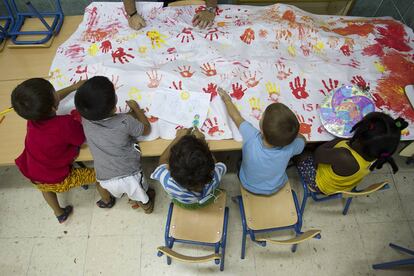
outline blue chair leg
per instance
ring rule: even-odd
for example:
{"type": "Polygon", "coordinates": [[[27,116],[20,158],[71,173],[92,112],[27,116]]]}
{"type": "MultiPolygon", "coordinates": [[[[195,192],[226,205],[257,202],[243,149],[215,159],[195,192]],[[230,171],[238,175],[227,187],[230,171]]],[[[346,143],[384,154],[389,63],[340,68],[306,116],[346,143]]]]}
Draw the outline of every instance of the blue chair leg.
{"type": "Polygon", "coordinates": [[[293,245],[292,246],[291,250],[294,254],[297,250],[297,244],[295,244],[293,245]]]}
{"type": "Polygon", "coordinates": [[[222,247],[220,265],[220,271],[222,271],[224,270],[225,258],[226,245],[227,237],[227,232],[228,222],[229,210],[227,206],[225,209],[224,223],[223,230],[223,236],[221,246],[222,247]]]}
{"type": "Polygon", "coordinates": [[[403,247],[397,245],[392,243],[391,243],[388,245],[392,248],[405,253],[412,255],[414,255],[414,251],[403,247]]]}
{"type": "Polygon", "coordinates": [[[342,215],[346,215],[348,211],[353,198],[351,197],[346,199],[346,203],[342,213],[344,214],[342,215]]]}
{"type": "Polygon", "coordinates": [[[389,262],[377,264],[372,265],[373,269],[388,269],[397,267],[407,265],[414,265],[414,258],[410,258],[410,259],[401,260],[389,262]]]}
{"type": "Polygon", "coordinates": [[[241,196],[238,196],[238,203],[240,212],[242,227],[242,238],[241,255],[241,259],[244,259],[245,257],[246,239],[247,234],[247,230],[246,219],[245,219],[243,203],[242,198],[241,196]]]}

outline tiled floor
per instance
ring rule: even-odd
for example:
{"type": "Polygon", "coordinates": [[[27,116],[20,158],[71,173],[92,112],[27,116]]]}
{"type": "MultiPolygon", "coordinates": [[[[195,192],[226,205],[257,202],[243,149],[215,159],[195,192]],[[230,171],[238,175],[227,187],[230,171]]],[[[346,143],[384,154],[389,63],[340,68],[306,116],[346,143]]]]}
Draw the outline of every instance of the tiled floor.
{"type": "MultiPolygon", "coordinates": [[[[142,210],[135,211],[130,208],[126,198],[120,199],[112,210],[101,210],[95,204],[99,197],[93,186],[89,190],[75,189],[61,196],[62,203],[72,203],[75,209],[74,214],[65,225],[59,225],[39,193],[20,174],[15,167],[1,167],[0,175],[0,275],[179,275],[201,275],[218,273],[218,267],[212,263],[194,265],[175,262],[170,266],[165,263],[165,259],[156,257],[156,247],[163,244],[163,231],[169,200],[158,183],[150,182],[157,192],[155,211],[150,215],[143,214],[142,210]]],[[[299,246],[298,251],[292,254],[287,246],[259,247],[248,240],[246,259],[240,260],[241,227],[238,208],[229,198],[230,218],[225,271],[219,275],[409,275],[414,275],[414,270],[373,271],[370,266],[374,263],[399,259],[406,257],[387,246],[390,241],[414,250],[414,166],[406,166],[403,159],[397,159],[401,170],[395,175],[391,175],[388,167],[372,174],[365,180],[368,184],[390,179],[391,189],[367,197],[355,199],[347,216],[341,214],[342,203],[338,200],[324,203],[309,203],[304,216],[304,230],[314,227],[322,228],[322,239],[310,241],[299,246]]],[[[227,161],[230,172],[223,178],[222,185],[228,192],[229,197],[239,194],[238,182],[234,170],[237,154],[222,154],[218,157],[227,161]]],[[[206,254],[208,249],[186,246],[176,246],[181,253],[206,254]]],[[[301,195],[295,170],[289,170],[288,174],[295,190],[301,195]]],[[[144,166],[147,176],[156,164],[156,159],[144,158],[144,166]]]]}

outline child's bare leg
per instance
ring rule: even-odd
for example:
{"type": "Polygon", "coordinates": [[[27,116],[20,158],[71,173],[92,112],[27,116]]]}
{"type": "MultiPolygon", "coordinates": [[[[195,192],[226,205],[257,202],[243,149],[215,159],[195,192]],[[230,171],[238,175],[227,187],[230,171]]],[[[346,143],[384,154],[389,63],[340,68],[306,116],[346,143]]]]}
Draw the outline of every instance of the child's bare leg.
{"type": "Polygon", "coordinates": [[[42,192],[42,194],[45,200],[48,204],[53,210],[55,215],[58,216],[62,215],[64,212],[64,211],[60,206],[57,197],[56,193],[52,192],[42,192]]]}
{"type": "Polygon", "coordinates": [[[99,195],[100,194],[102,201],[106,202],[104,203],[109,203],[111,201],[111,197],[110,193],[99,184],[99,182],[96,182],[96,187],[98,191],[99,195]]]}

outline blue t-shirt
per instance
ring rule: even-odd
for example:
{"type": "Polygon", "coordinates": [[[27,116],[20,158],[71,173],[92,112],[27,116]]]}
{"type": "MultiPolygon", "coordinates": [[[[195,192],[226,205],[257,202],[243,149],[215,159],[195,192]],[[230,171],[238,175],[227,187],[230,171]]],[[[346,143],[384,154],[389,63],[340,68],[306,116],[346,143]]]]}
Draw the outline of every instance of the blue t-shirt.
{"type": "Polygon", "coordinates": [[[166,164],[162,164],[157,167],[151,175],[151,179],[158,180],[171,198],[176,200],[184,204],[190,204],[199,203],[204,200],[208,197],[213,195],[214,191],[219,187],[220,181],[222,177],[226,172],[226,168],[225,164],[219,162],[215,164],[214,174],[212,181],[206,185],[204,187],[202,192],[196,192],[190,191],[183,187],[172,178],[166,164]]]}
{"type": "Polygon", "coordinates": [[[239,174],[240,180],[244,188],[253,193],[260,194],[271,194],[276,192],[284,186],[288,179],[286,172],[286,169],[289,161],[292,156],[300,154],[303,150],[306,142],[300,138],[296,138],[289,146],[269,148],[264,145],[262,140],[262,136],[260,132],[248,122],[246,120],[240,125],[239,130],[243,139],[243,145],[242,150],[243,158],[239,174]]]}

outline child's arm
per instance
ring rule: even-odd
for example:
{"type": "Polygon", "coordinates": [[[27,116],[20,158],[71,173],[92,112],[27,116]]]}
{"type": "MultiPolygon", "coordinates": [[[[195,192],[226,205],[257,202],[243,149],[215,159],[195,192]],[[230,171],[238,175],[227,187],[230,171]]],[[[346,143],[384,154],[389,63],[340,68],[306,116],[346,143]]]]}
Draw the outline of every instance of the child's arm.
{"type": "Polygon", "coordinates": [[[128,100],[130,101],[126,101],[126,102],[131,109],[132,113],[133,116],[144,125],[144,129],[143,134],[145,136],[149,134],[151,130],[151,126],[147,118],[144,113],[140,108],[137,102],[133,100],[128,100]]]}
{"type": "Polygon", "coordinates": [[[71,93],[76,90],[83,84],[85,83],[85,80],[82,80],[72,85],[57,91],[56,93],[57,93],[59,97],[59,102],[71,93]]]}
{"type": "Polygon", "coordinates": [[[245,121],[236,107],[233,103],[230,97],[226,91],[221,88],[218,88],[218,92],[224,103],[229,114],[229,115],[236,125],[238,129],[239,128],[241,124],[245,121]]]}
{"type": "Polygon", "coordinates": [[[170,155],[171,148],[184,136],[190,134],[191,129],[181,129],[177,130],[176,136],[175,138],[164,151],[161,155],[159,161],[159,165],[164,164],[168,164],[169,159],[170,155]]]}
{"type": "Polygon", "coordinates": [[[316,166],[321,163],[326,164],[330,164],[334,172],[340,175],[344,176],[348,176],[353,174],[359,170],[359,166],[355,159],[349,150],[342,148],[337,148],[333,147],[342,139],[335,139],[325,143],[320,146],[315,150],[314,155],[315,164],[316,166]]]}

